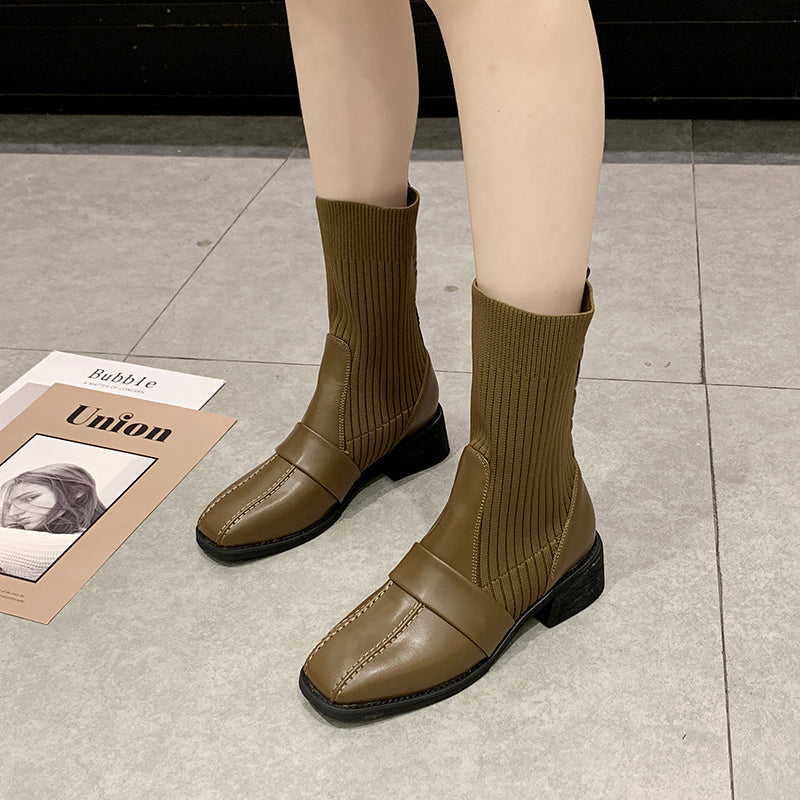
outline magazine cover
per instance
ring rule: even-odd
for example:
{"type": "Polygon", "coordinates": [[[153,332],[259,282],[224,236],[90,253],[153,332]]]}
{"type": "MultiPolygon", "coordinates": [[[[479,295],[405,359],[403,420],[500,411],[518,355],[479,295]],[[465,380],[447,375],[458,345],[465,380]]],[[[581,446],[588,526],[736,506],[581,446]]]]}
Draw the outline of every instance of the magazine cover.
{"type": "Polygon", "coordinates": [[[135,529],[228,430],[236,420],[205,412],[56,383],[0,431],[0,611],[44,623],[49,622],[135,529]]]}

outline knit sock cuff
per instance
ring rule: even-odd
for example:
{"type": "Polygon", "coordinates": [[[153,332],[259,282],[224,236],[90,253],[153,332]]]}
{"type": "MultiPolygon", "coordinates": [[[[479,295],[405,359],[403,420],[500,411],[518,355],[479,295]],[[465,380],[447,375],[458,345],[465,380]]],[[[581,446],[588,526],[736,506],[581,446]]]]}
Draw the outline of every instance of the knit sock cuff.
{"type": "Polygon", "coordinates": [[[489,297],[480,290],[475,280],[472,285],[473,316],[472,314],[473,371],[481,364],[495,365],[503,370],[555,377],[566,371],[575,371],[582,354],[585,336],[594,312],[592,287],[586,280],[580,313],[561,315],[541,315],[526,311],[489,297]]]}
{"type": "Polygon", "coordinates": [[[316,204],[320,227],[324,234],[324,246],[326,261],[337,263],[356,261],[360,264],[375,266],[403,263],[413,257],[416,224],[419,206],[419,194],[409,184],[407,194],[407,205],[403,207],[384,207],[353,201],[329,200],[317,196],[316,204]]]}
{"type": "Polygon", "coordinates": [[[409,206],[392,208],[349,201],[332,201],[317,197],[317,203],[326,272],[330,334],[346,343],[350,358],[346,381],[346,392],[341,411],[342,438],[349,455],[362,470],[396,444],[420,394],[428,363],[428,355],[420,332],[415,302],[416,282],[416,222],[419,203],[419,194],[409,186],[407,193],[409,206]]]}

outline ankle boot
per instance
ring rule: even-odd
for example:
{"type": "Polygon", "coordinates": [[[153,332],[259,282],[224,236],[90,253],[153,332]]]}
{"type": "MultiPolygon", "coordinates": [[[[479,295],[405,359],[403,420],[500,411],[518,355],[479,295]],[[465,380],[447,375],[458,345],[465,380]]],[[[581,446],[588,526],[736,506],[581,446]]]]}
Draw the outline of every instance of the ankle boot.
{"type": "Polygon", "coordinates": [[[449,453],[444,417],[438,402],[438,385],[421,335],[416,308],[416,223],[420,195],[409,185],[407,207],[387,208],[347,201],[316,200],[327,278],[329,326],[315,392],[303,417],[271,457],[220,493],[201,515],[197,527],[197,542],[207,553],[221,560],[232,561],[261,557],[294,547],[322,533],[336,521],[357,491],[376,475],[386,474],[394,481],[442,461],[449,453]]]}
{"type": "Polygon", "coordinates": [[[300,675],[300,690],[320,713],[341,721],[370,719],[421,707],[445,698],[467,687],[489,669],[528,619],[534,617],[550,627],[579,612],[599,596],[603,588],[602,544],[595,528],[594,511],[572,449],[572,420],[577,376],[585,334],[593,313],[592,290],[587,280],[580,313],[561,316],[535,315],[489,298],[473,282],[471,437],[461,456],[449,501],[428,534],[414,546],[389,575],[389,580],[334,628],[310,654],[300,675]]]}

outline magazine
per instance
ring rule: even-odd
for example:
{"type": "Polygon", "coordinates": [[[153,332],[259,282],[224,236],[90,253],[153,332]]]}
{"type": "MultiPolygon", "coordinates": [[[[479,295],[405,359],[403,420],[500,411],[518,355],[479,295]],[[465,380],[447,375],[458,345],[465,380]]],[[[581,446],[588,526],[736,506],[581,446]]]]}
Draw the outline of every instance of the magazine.
{"type": "Polygon", "coordinates": [[[129,396],[56,383],[0,430],[0,611],[47,624],[235,422],[232,418],[129,396]]]}
{"type": "Polygon", "coordinates": [[[111,360],[54,351],[0,393],[0,428],[4,427],[55,383],[78,386],[199,410],[225,383],[221,380],[111,360]]]}

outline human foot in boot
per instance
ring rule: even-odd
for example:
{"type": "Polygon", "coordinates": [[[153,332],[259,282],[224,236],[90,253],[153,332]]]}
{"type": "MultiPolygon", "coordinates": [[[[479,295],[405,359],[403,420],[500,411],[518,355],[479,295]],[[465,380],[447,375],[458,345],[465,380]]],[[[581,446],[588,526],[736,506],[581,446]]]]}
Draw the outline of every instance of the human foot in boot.
{"type": "Polygon", "coordinates": [[[531,617],[551,627],[588,606],[603,590],[603,556],[592,505],[572,450],[572,420],[577,375],[585,334],[593,313],[592,291],[587,281],[580,313],[560,316],[535,315],[486,297],[473,283],[471,440],[462,453],[449,501],[428,534],[410,550],[383,585],[332,630],[309,655],[300,676],[300,689],[313,706],[325,716],[340,720],[364,720],[419,708],[461,691],[484,674],[531,617]]]}
{"type": "Polygon", "coordinates": [[[322,533],[336,521],[357,491],[376,475],[385,474],[396,480],[441,462],[449,453],[445,423],[438,401],[438,384],[420,331],[416,309],[416,222],[420,195],[409,185],[407,207],[387,208],[354,202],[316,199],[327,279],[329,326],[316,389],[303,418],[270,458],[219,494],[198,519],[197,543],[213,557],[230,562],[261,557],[294,547],[322,533]]]}

